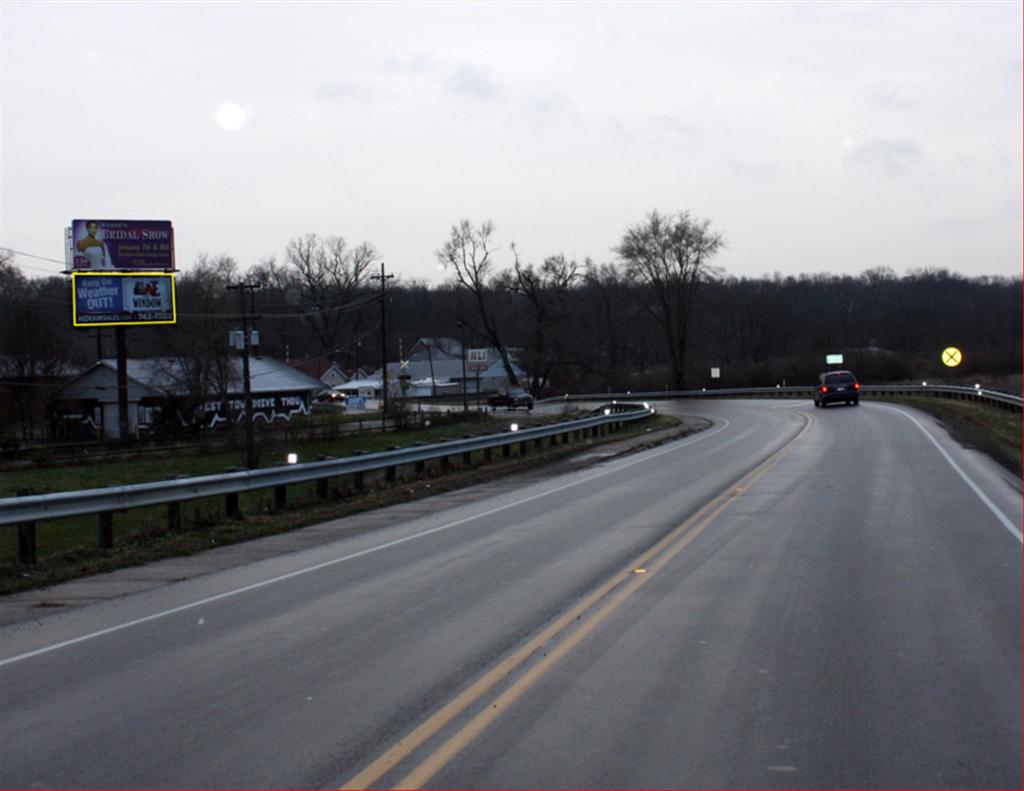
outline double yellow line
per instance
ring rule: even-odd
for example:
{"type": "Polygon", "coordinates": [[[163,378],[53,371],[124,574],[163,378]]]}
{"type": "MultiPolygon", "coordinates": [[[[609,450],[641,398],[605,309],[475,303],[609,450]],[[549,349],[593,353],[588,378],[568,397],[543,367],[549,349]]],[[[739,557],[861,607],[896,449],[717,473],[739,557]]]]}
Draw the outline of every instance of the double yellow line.
{"type": "Polygon", "coordinates": [[[649,579],[660,571],[694,540],[727,508],[783,457],[814,423],[814,417],[803,415],[807,422],[794,438],[657,542],[622,571],[617,573],[461,692],[346,783],[341,789],[369,788],[492,690],[527,663],[532,656],[565,633],[569,634],[517,678],[491,702],[397,782],[396,788],[415,789],[423,786],[487,728],[562,658],[603,623],[649,579]],[[596,611],[584,621],[582,617],[592,610],[596,611]]]}

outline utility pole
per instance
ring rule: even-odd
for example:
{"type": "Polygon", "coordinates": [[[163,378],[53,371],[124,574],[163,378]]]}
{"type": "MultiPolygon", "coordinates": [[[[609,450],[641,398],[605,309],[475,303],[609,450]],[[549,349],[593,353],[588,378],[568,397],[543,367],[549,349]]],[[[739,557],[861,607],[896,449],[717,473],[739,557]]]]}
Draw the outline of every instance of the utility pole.
{"type": "Polygon", "coordinates": [[[381,286],[381,329],[382,339],[381,343],[382,369],[381,412],[382,430],[386,430],[386,423],[388,407],[387,343],[386,305],[387,301],[386,281],[395,277],[393,274],[385,274],[385,264],[381,260],[381,270],[380,275],[372,275],[369,279],[380,280],[381,286]]]}
{"type": "Polygon", "coordinates": [[[457,325],[460,331],[461,356],[462,372],[462,390],[463,412],[468,412],[467,388],[466,381],[466,359],[465,336],[465,323],[459,318],[457,325]]]}
{"type": "Polygon", "coordinates": [[[246,465],[248,469],[256,469],[257,461],[255,446],[250,369],[250,331],[249,320],[250,316],[249,307],[254,307],[254,298],[251,293],[256,289],[261,287],[261,283],[247,283],[243,281],[236,284],[226,286],[226,290],[238,290],[240,298],[243,341],[242,351],[243,355],[243,379],[245,410],[246,453],[246,465]],[[250,291],[250,301],[247,305],[245,291],[250,291]]]}

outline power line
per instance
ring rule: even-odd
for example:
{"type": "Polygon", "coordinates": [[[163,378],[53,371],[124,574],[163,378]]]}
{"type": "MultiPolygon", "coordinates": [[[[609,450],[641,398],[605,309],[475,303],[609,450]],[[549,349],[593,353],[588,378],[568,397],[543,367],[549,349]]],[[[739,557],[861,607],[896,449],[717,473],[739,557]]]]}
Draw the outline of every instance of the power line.
{"type": "MultiPolygon", "coordinates": [[[[38,267],[34,267],[14,260],[9,260],[4,263],[12,267],[17,267],[20,269],[31,270],[34,272],[42,272],[47,274],[52,277],[56,277],[62,274],[62,272],[55,272],[38,267]]],[[[50,259],[42,259],[45,260],[52,260],[50,259]]]]}
{"type": "Polygon", "coordinates": [[[56,263],[66,267],[66,261],[51,258],[9,248],[0,248],[14,254],[31,258],[56,263]]]}

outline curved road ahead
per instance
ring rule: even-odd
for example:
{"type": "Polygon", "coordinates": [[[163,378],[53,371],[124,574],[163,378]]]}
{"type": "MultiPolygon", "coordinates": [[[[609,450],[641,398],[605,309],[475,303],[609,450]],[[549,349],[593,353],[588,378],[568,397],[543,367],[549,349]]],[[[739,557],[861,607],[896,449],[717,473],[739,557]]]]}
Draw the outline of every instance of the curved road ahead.
{"type": "Polygon", "coordinates": [[[976,453],[962,449],[921,412],[872,402],[814,410],[808,401],[680,401],[663,409],[710,419],[713,427],[675,443],[566,474],[487,485],[449,509],[426,503],[416,518],[395,519],[377,531],[64,614],[0,629],[0,785],[7,787],[416,787],[1013,787],[1021,784],[1021,483],[976,453]]]}

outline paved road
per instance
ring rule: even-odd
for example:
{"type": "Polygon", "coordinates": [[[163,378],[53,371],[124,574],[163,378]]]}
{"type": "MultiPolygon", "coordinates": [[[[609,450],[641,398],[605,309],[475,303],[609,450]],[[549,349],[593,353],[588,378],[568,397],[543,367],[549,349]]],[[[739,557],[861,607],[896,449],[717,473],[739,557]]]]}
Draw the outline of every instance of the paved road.
{"type": "Polygon", "coordinates": [[[550,479],[482,491],[480,498],[334,543],[0,631],[0,785],[26,787],[335,787],[346,783],[446,787],[825,787],[1012,787],[1021,782],[1021,487],[984,458],[956,446],[923,414],[875,403],[815,410],[805,401],[707,401],[672,406],[713,420],[713,428],[667,446],[550,479]]]}

